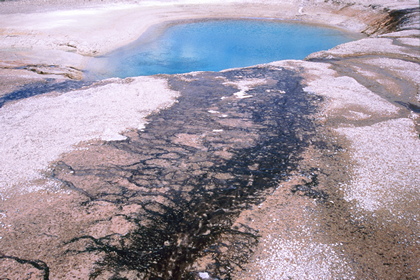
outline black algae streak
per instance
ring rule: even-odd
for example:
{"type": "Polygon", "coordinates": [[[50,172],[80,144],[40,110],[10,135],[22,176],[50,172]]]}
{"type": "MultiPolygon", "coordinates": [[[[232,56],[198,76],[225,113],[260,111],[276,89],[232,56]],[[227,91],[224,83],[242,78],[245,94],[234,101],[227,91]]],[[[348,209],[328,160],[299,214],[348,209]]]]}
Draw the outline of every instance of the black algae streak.
{"type": "MultiPolygon", "coordinates": [[[[131,133],[127,141],[111,142],[106,144],[115,149],[122,150],[138,158],[136,162],[125,165],[111,166],[101,163],[101,168],[86,168],[71,167],[71,176],[57,168],[54,174],[56,178],[69,183],[87,199],[84,205],[115,205],[117,210],[109,220],[119,217],[127,221],[133,227],[127,234],[113,233],[102,236],[83,235],[75,237],[66,244],[69,254],[101,254],[102,259],[92,271],[91,278],[128,279],[200,279],[200,272],[214,279],[230,279],[234,271],[242,268],[258,242],[258,230],[242,225],[233,225],[235,220],[242,211],[262,202],[266,196],[296,169],[302,153],[311,144],[316,131],[313,115],[321,98],[303,91],[300,78],[296,73],[280,68],[267,66],[233,70],[217,73],[208,72],[170,76],[166,76],[172,89],[180,92],[181,96],[173,106],[150,116],[145,130],[131,133]],[[239,98],[233,94],[239,91],[234,85],[238,82],[251,79],[262,79],[269,82],[256,84],[246,91],[246,98],[239,98]],[[95,183],[82,183],[85,176],[95,183]]],[[[317,175],[313,175],[313,180],[305,186],[304,192],[313,189],[317,175]]]]}

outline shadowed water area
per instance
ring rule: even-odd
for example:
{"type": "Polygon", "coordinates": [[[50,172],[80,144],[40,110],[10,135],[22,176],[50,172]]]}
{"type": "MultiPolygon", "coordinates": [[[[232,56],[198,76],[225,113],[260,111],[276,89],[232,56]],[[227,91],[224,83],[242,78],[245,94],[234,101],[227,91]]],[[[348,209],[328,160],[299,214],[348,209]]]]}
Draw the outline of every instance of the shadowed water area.
{"type": "Polygon", "coordinates": [[[71,165],[63,161],[56,165],[53,176],[61,180],[69,187],[86,197],[85,207],[102,202],[120,207],[121,211],[113,214],[135,225],[128,235],[113,234],[97,237],[87,235],[77,236],[68,243],[70,253],[103,253],[103,259],[92,279],[111,271],[115,279],[186,279],[198,279],[201,270],[219,279],[230,279],[231,273],[245,263],[258,239],[258,231],[233,222],[240,212],[263,201],[265,196],[295,169],[303,151],[314,140],[316,127],[309,116],[316,111],[316,105],[321,99],[302,90],[299,76],[289,71],[275,67],[255,68],[217,73],[206,73],[168,77],[171,88],[180,91],[182,95],[173,106],[149,117],[149,122],[144,130],[129,134],[128,141],[110,142],[106,144],[111,148],[125,151],[135,158],[135,162],[126,165],[108,166],[104,162],[92,167],[81,162],[71,165]],[[256,83],[247,91],[239,94],[235,83],[253,78],[256,83]],[[137,206],[137,211],[127,214],[124,208],[137,206]],[[124,278],[127,273],[132,276],[124,278]]]}
{"type": "Polygon", "coordinates": [[[356,39],[355,35],[335,29],[296,23],[264,20],[210,20],[195,22],[174,24],[170,26],[160,26],[154,27],[132,44],[117,50],[105,56],[94,59],[88,69],[88,78],[125,77],[147,75],[185,73],[195,71],[219,71],[224,69],[249,66],[285,59],[302,59],[311,53],[322,50],[326,50],[335,46],[356,39]]]}

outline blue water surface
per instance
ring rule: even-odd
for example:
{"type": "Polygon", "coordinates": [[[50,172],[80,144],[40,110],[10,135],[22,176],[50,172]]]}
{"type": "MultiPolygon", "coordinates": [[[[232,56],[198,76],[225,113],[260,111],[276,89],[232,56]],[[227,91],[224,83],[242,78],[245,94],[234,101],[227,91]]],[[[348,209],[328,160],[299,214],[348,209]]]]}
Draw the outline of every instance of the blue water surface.
{"type": "Polygon", "coordinates": [[[335,29],[296,23],[264,20],[250,20],[211,20],[195,22],[174,24],[162,31],[156,30],[142,37],[136,42],[128,46],[117,50],[103,57],[97,58],[92,62],[93,66],[89,75],[96,78],[140,76],[144,75],[184,73],[194,71],[219,71],[224,69],[249,66],[258,64],[287,59],[302,59],[311,53],[322,50],[326,50],[335,46],[355,39],[354,35],[335,29]]]}

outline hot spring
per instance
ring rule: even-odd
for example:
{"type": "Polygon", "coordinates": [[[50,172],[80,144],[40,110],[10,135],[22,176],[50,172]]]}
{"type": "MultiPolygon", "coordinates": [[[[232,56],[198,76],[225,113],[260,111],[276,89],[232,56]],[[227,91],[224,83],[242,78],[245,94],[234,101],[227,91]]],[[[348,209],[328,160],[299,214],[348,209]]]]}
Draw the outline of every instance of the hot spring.
{"type": "Polygon", "coordinates": [[[258,20],[243,19],[239,20],[209,20],[190,22],[186,22],[154,27],[143,35],[134,43],[116,50],[106,55],[92,59],[86,74],[87,78],[96,79],[115,77],[122,78],[136,76],[160,74],[170,74],[185,73],[195,71],[219,71],[224,69],[242,67],[288,59],[302,59],[314,52],[326,50],[343,43],[356,39],[355,35],[336,29],[297,23],[269,20],[258,20]]]}

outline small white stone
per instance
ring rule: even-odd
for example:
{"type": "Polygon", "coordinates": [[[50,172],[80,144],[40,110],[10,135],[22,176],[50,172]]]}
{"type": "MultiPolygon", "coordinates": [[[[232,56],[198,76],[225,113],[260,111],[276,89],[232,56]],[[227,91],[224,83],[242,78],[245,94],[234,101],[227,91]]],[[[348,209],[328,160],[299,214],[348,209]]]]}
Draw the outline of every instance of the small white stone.
{"type": "Polygon", "coordinates": [[[252,95],[246,94],[246,92],[242,90],[243,91],[241,91],[234,93],[234,96],[239,99],[242,99],[254,97],[252,95]]]}
{"type": "Polygon", "coordinates": [[[202,279],[210,279],[210,275],[206,272],[199,272],[199,277],[202,279]]]}

